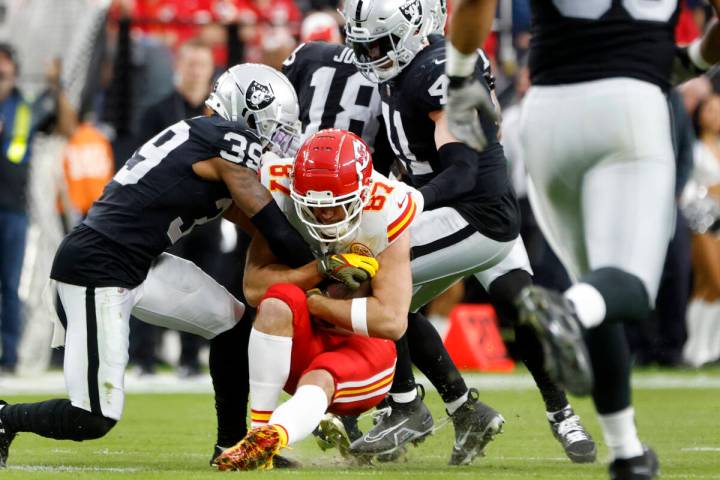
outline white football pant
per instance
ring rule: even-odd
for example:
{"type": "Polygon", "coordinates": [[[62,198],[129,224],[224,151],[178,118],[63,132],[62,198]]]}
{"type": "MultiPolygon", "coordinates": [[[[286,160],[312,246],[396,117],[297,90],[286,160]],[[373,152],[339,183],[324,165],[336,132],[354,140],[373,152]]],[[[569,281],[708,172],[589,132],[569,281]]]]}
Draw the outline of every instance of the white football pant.
{"type": "Polygon", "coordinates": [[[145,281],[133,290],[119,287],[86,287],[57,282],[58,291],[67,319],[64,360],[64,372],[67,390],[73,406],[117,420],[121,417],[124,401],[124,374],[128,361],[130,315],[153,325],[197,334],[209,339],[231,328],[242,318],[245,306],[192,262],[164,253],[154,263],[145,281]]]}
{"type": "Polygon", "coordinates": [[[614,267],[635,275],[643,281],[652,303],[656,297],[668,243],[674,229],[674,197],[675,165],[668,102],[660,88],[650,83],[628,78],[615,78],[558,86],[533,86],[524,99],[521,123],[521,132],[529,177],[528,193],[534,213],[547,240],[574,280],[587,272],[604,267],[614,267]]]}
{"type": "Polygon", "coordinates": [[[453,207],[443,207],[432,210],[423,211],[410,228],[411,234],[413,295],[410,310],[414,312],[444,292],[458,280],[473,274],[486,290],[495,279],[515,269],[522,269],[532,274],[526,250],[520,237],[508,242],[502,242],[491,239],[476,231],[453,207]]]}

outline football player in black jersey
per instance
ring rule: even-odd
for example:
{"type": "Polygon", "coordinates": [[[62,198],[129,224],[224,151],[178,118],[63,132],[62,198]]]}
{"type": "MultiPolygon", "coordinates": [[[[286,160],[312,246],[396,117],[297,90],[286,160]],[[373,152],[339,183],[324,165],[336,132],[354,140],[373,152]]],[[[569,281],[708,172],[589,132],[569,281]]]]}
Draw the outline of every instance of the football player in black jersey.
{"type": "MultiPolygon", "coordinates": [[[[445,42],[441,36],[427,36],[430,30],[440,30],[436,18],[437,2],[405,1],[352,0],[345,3],[346,30],[349,44],[355,51],[355,63],[361,72],[379,85],[384,119],[391,145],[403,165],[409,181],[423,193],[426,208],[412,232],[414,293],[412,306],[413,313],[460,278],[473,273],[489,292],[497,306],[514,319],[517,315],[512,301],[522,288],[532,283],[527,253],[518,235],[518,212],[515,198],[507,176],[507,168],[493,115],[481,118],[490,145],[480,153],[460,143],[448,133],[443,108],[446,102],[448,78],[445,74],[445,42]]],[[[584,430],[569,405],[563,391],[550,381],[543,368],[542,348],[529,328],[517,328],[524,358],[543,395],[553,431],[574,461],[594,461],[595,445],[584,430]]],[[[503,419],[498,413],[478,400],[476,390],[440,391],[455,426],[456,440],[450,462],[454,464],[469,463],[502,427],[503,419]]],[[[391,412],[360,440],[353,443],[352,450],[359,454],[383,453],[400,445],[396,438],[416,439],[429,432],[420,429],[432,426],[431,416],[411,387],[404,391],[393,391],[390,400],[391,412]]],[[[475,77],[485,90],[486,96],[492,97],[492,81],[487,59],[475,69],[475,77]]],[[[425,340],[417,337],[410,339],[411,354],[414,344],[425,340]]]]}
{"type": "Polygon", "coordinates": [[[8,405],[0,401],[0,466],[5,466],[11,441],[17,432],[32,432],[45,437],[78,441],[103,437],[121,417],[124,401],[123,378],[128,359],[128,321],[131,313],[142,320],[165,327],[191,332],[211,338],[233,327],[241,318],[245,306],[192,263],[162,252],[194,228],[222,215],[260,231],[269,241],[273,253],[291,265],[303,265],[312,259],[312,253],[256,178],[262,151],[272,150],[282,155],[289,154],[298,137],[298,106],[295,91],[283,75],[267,66],[248,64],[233,67],[219,78],[207,103],[216,115],[185,120],[170,126],[140,147],[110,182],[83,222],[61,242],[50,275],[56,281],[64,312],[65,342],[65,377],[70,399],[57,399],[37,403],[8,405]]]}
{"type": "MultiPolygon", "coordinates": [[[[573,2],[554,0],[533,0],[533,28],[529,64],[532,85],[524,99],[521,133],[529,176],[529,197],[542,231],[575,282],[564,294],[534,287],[526,289],[518,300],[522,318],[535,327],[545,341],[549,369],[569,390],[592,395],[612,461],[608,470],[612,479],[648,480],[657,476],[658,460],[654,452],[639,440],[631,401],[629,352],[622,323],[646,320],[656,298],[669,239],[674,229],[675,161],[667,96],[674,60],[685,70],[703,70],[720,60],[720,29],[716,26],[686,49],[677,49],[673,32],[679,12],[679,1],[612,0],[573,2]],[[589,354],[592,375],[587,374],[584,357],[589,354]],[[578,383],[576,379],[593,377],[595,382],[578,383]]],[[[720,0],[711,0],[717,12],[720,8],[720,0]]]]}

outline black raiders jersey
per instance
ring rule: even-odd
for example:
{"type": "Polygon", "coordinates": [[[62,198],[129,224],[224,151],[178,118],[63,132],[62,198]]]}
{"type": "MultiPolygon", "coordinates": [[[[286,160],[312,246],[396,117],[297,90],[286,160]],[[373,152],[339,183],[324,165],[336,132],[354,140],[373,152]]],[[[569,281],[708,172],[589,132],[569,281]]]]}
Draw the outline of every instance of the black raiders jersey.
{"type": "MultiPolygon", "coordinates": [[[[445,39],[437,34],[429,38],[430,44],[418,53],[409,65],[395,78],[380,85],[382,108],[388,138],[395,154],[403,163],[410,183],[416,188],[420,188],[442,171],[435,142],[435,122],[428,116],[432,112],[442,110],[447,102],[447,89],[449,80],[445,72],[446,52],[445,39]]],[[[507,164],[502,147],[497,139],[498,127],[495,121],[481,115],[481,124],[489,142],[487,147],[476,155],[480,165],[475,191],[449,205],[458,210],[465,219],[479,231],[496,240],[507,241],[514,239],[520,231],[516,199],[508,178],[507,164]]],[[[494,88],[489,61],[483,51],[475,68],[475,77],[490,91],[494,88]]]]}
{"type": "Polygon", "coordinates": [[[307,138],[319,130],[333,128],[348,130],[356,134],[372,145],[379,129],[380,107],[380,98],[376,85],[365,78],[353,65],[353,52],[348,48],[341,45],[319,42],[300,44],[284,63],[282,71],[293,85],[298,96],[300,111],[300,119],[303,129],[303,138],[307,138]]]}
{"type": "Polygon", "coordinates": [[[669,79],[675,50],[674,31],[679,11],[678,0],[532,0],[532,36],[529,60],[532,84],[549,85],[573,83],[613,77],[630,77],[650,82],[668,90],[670,86],[669,79]]]}
{"type": "Polygon", "coordinates": [[[283,64],[283,72],[296,90],[300,107],[300,120],[302,124],[304,139],[322,129],[333,128],[348,130],[363,138],[371,148],[373,154],[374,168],[387,176],[391,164],[395,159],[382,126],[381,100],[376,84],[366,79],[356,68],[353,63],[353,52],[348,48],[341,45],[322,42],[311,42],[300,45],[283,64]]]}
{"type": "MultiPolygon", "coordinates": [[[[73,242],[85,245],[97,244],[124,258],[124,262],[129,270],[123,273],[123,283],[132,285],[113,284],[96,286],[135,286],[144,280],[153,260],[196,226],[206,223],[222,215],[232,204],[231,195],[224,183],[205,180],[196,175],[192,167],[194,163],[218,157],[257,171],[263,149],[256,134],[238,124],[217,116],[195,118],[178,122],[162,131],[139,148],[118,172],[92,207],[82,225],[67,236],[63,246],[74,251],[73,242]]],[[[70,259],[61,259],[62,247],[56,258],[51,277],[69,283],[94,281],[78,274],[78,267],[71,265],[70,259]]],[[[87,252],[96,262],[99,255],[95,252],[87,252]]],[[[74,258],[72,263],[83,264],[83,258],[74,258]]],[[[107,283],[115,279],[103,277],[102,282],[107,283]]]]}

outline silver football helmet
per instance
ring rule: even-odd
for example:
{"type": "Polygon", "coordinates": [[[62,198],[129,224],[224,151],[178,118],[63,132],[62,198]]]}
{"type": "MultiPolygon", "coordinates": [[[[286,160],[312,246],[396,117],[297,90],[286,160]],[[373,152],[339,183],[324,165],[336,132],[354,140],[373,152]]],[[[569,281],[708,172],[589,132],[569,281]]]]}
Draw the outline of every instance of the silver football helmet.
{"type": "Polygon", "coordinates": [[[346,23],[347,42],[355,54],[355,64],[362,74],[371,81],[378,83],[391,79],[399,74],[412,60],[419,51],[424,47],[424,43],[434,24],[432,12],[432,7],[436,0],[346,0],[343,13],[346,23]]]}
{"type": "Polygon", "coordinates": [[[299,108],[297,96],[293,86],[283,74],[268,66],[259,64],[246,63],[231,67],[218,78],[210,95],[205,104],[224,119],[236,122],[242,119],[257,133],[266,148],[281,156],[293,156],[298,147],[300,135],[299,108]]]}

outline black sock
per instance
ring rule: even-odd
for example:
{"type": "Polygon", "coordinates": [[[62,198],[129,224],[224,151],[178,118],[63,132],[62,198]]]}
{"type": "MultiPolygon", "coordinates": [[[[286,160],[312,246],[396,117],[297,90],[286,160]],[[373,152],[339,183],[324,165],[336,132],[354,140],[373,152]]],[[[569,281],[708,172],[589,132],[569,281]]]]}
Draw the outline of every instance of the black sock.
{"type": "Polygon", "coordinates": [[[530,372],[539,390],[545,404],[546,411],[551,412],[555,412],[564,408],[569,404],[565,393],[563,389],[551,380],[544,367],[544,357],[541,345],[532,328],[526,325],[520,326],[515,326],[516,343],[522,360],[530,372]]]}
{"type": "Polygon", "coordinates": [[[606,322],[595,328],[586,331],[585,338],[593,369],[594,380],[593,398],[598,414],[605,414],[619,411],[629,406],[631,401],[630,378],[630,354],[622,323],[610,323],[606,322]]]}
{"type": "Polygon", "coordinates": [[[54,399],[36,403],[6,405],[0,411],[0,420],[5,428],[13,432],[30,432],[45,437],[60,440],[71,440],[80,441],[94,439],[102,437],[115,425],[116,421],[73,406],[68,399],[54,399]]]}
{"type": "Polygon", "coordinates": [[[247,406],[249,394],[249,377],[247,353],[250,333],[255,312],[248,307],[243,319],[234,327],[211,340],[210,349],[209,365],[215,394],[215,404],[217,419],[217,445],[224,447],[231,447],[244,438],[247,432],[247,406]]]}
{"type": "Polygon", "coordinates": [[[488,291],[492,304],[500,318],[507,320],[511,325],[517,325],[518,312],[514,302],[522,289],[532,284],[532,278],[529,273],[524,270],[518,269],[509,272],[495,279],[489,286],[488,291]]]}
{"type": "Polygon", "coordinates": [[[518,312],[515,306],[514,301],[522,289],[532,284],[532,278],[526,270],[517,269],[504,274],[493,281],[489,288],[491,300],[499,318],[515,327],[516,341],[521,359],[531,373],[544,401],[546,410],[550,412],[558,411],[569,404],[564,391],[552,381],[544,368],[544,359],[542,347],[534,332],[530,327],[518,325],[518,312]]]}
{"type": "Polygon", "coordinates": [[[396,393],[405,393],[414,390],[416,386],[408,344],[407,334],[396,341],[397,357],[394,379],[390,390],[390,394],[396,393]]]}
{"type": "Polygon", "coordinates": [[[636,276],[617,268],[605,267],[593,271],[581,277],[581,282],[592,285],[602,295],[606,308],[605,320],[609,322],[640,322],[646,320],[650,314],[649,297],[643,282],[636,276]]]}
{"type": "Polygon", "coordinates": [[[442,340],[434,326],[420,313],[409,314],[407,336],[412,361],[427,377],[437,390],[444,402],[448,403],[458,399],[466,393],[468,389],[462,376],[453,362],[444,346],[442,340]]]}

